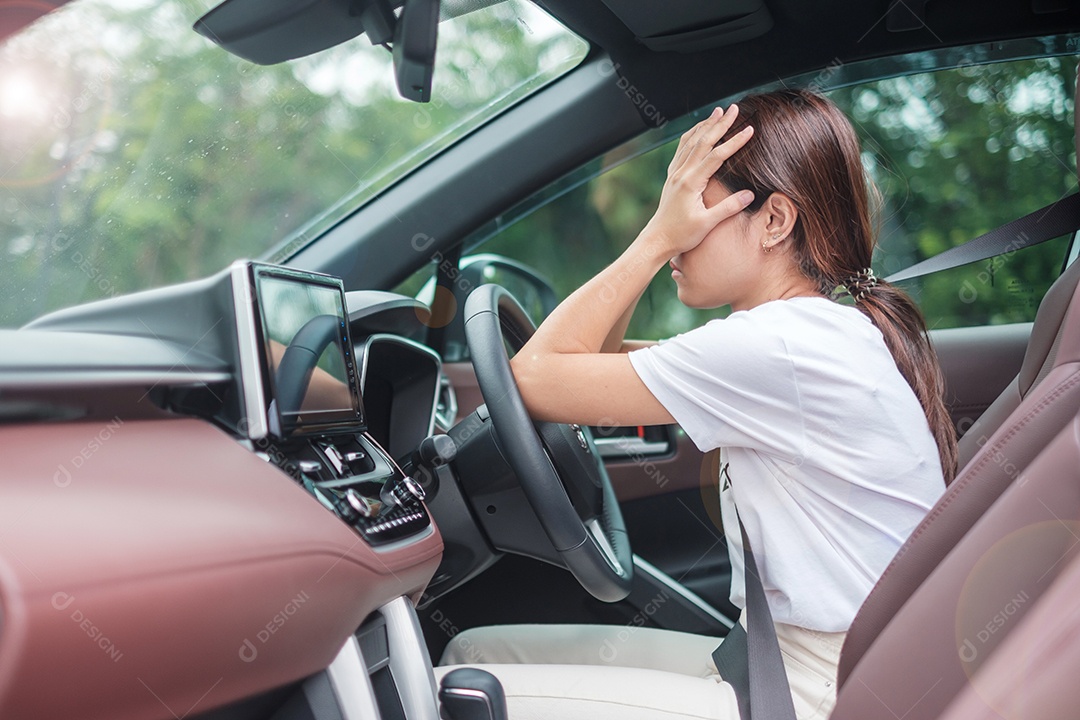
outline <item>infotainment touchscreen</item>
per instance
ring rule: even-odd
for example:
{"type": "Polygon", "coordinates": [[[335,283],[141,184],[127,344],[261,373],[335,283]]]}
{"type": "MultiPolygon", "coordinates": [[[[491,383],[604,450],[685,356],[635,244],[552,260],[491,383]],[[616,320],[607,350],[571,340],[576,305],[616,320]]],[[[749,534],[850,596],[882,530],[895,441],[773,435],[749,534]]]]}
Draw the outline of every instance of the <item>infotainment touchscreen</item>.
{"type": "Polygon", "coordinates": [[[338,278],[252,263],[252,270],[262,355],[263,385],[267,393],[267,418],[269,434],[282,438],[296,434],[361,429],[364,423],[357,370],[347,326],[343,285],[338,278]]]}

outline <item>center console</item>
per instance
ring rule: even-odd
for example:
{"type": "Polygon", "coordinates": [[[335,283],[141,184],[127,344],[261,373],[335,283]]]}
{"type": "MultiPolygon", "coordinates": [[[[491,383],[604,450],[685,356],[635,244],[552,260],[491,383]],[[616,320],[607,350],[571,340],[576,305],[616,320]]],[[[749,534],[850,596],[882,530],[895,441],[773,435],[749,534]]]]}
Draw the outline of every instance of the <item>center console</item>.
{"type": "MultiPolygon", "coordinates": [[[[421,472],[454,456],[448,436],[431,436],[441,371],[438,355],[416,343],[388,335],[372,334],[359,349],[354,347],[343,287],[339,278],[259,263],[241,262],[231,267],[241,381],[245,417],[238,427],[253,450],[288,473],[387,561],[435,533],[422,486],[393,459],[402,456],[405,469],[421,472]]],[[[273,718],[281,720],[330,718],[344,720],[440,720],[433,669],[412,600],[400,596],[378,608],[349,636],[328,668],[302,682],[298,691],[273,718]]],[[[465,702],[457,720],[471,719],[470,688],[454,687],[450,704],[465,702]]]]}
{"type": "Polygon", "coordinates": [[[431,520],[423,501],[425,492],[369,434],[361,390],[360,367],[351,339],[343,287],[340,278],[257,263],[238,263],[232,267],[242,381],[246,416],[242,427],[255,450],[290,474],[373,547],[379,548],[431,532],[431,520]]]}
{"type": "Polygon", "coordinates": [[[314,441],[301,450],[298,466],[304,483],[322,503],[355,529],[370,544],[376,547],[421,533],[430,527],[430,518],[423,502],[425,491],[413,478],[405,474],[382,448],[364,433],[353,436],[326,438],[314,441]]]}

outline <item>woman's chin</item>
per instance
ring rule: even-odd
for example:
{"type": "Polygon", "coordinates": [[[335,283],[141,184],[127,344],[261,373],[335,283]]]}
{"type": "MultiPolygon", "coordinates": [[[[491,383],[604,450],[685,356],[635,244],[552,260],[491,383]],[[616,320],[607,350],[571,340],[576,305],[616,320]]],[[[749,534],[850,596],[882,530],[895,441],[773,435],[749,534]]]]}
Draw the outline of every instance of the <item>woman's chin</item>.
{"type": "Polygon", "coordinates": [[[693,292],[683,284],[679,283],[677,286],[677,296],[681,303],[692,309],[699,309],[698,300],[693,292]]]}
{"type": "Polygon", "coordinates": [[[729,303],[719,300],[715,297],[707,297],[693,291],[684,284],[680,283],[677,286],[677,296],[681,303],[690,309],[701,310],[708,310],[717,308],[729,303]]]}

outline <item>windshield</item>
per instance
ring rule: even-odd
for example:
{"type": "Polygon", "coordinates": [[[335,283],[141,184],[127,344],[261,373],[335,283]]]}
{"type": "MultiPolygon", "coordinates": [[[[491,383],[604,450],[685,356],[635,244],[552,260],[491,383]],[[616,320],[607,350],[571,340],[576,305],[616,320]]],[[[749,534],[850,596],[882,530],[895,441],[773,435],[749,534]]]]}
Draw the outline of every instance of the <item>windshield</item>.
{"type": "Polygon", "coordinates": [[[431,103],[418,104],[399,99],[394,86],[391,54],[362,37],[308,58],[274,66],[258,66],[231,55],[194,33],[190,25],[211,6],[173,0],[78,0],[45,17],[0,46],[0,201],[6,221],[0,234],[0,327],[17,326],[52,309],[208,275],[241,256],[280,260],[423,161],[514,102],[580,63],[588,46],[528,1],[510,0],[441,23],[431,103]]]}

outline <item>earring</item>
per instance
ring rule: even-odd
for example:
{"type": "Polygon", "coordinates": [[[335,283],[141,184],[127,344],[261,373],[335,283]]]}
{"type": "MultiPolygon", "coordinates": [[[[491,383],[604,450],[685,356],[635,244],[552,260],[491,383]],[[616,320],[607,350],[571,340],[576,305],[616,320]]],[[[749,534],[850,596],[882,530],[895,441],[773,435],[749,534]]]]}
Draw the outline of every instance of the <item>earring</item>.
{"type": "MultiPolygon", "coordinates": [[[[762,248],[764,252],[768,253],[772,252],[773,248],[766,245],[767,241],[762,241],[762,248]]],[[[776,234],[771,236],[771,240],[775,242],[779,240],[781,236],[780,234],[776,234]]]]}

